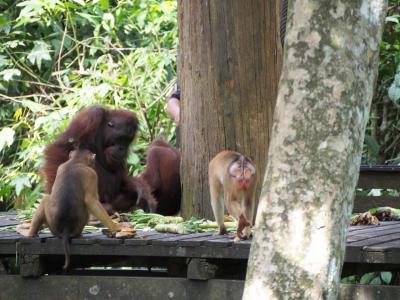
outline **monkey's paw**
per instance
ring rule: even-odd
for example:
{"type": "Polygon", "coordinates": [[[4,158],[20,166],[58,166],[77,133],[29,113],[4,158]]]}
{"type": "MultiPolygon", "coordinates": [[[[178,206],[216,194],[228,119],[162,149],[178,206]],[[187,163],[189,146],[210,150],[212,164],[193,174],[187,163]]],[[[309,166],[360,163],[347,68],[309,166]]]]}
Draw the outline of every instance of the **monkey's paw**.
{"type": "Polygon", "coordinates": [[[241,241],[243,239],[241,237],[237,236],[235,236],[234,241],[234,243],[237,243],[241,241]]]}
{"type": "Polygon", "coordinates": [[[228,233],[225,227],[221,228],[220,228],[217,234],[216,232],[214,235],[227,235],[228,233]]]}
{"type": "Polygon", "coordinates": [[[26,237],[34,237],[38,235],[36,233],[35,235],[30,232],[31,226],[31,220],[28,220],[21,223],[16,226],[16,232],[17,232],[22,235],[26,237]]]}
{"type": "Polygon", "coordinates": [[[112,237],[123,239],[128,238],[133,238],[136,234],[136,232],[134,228],[130,223],[126,222],[122,223],[118,223],[117,226],[116,230],[104,229],[103,228],[102,233],[111,238],[112,237]]]}

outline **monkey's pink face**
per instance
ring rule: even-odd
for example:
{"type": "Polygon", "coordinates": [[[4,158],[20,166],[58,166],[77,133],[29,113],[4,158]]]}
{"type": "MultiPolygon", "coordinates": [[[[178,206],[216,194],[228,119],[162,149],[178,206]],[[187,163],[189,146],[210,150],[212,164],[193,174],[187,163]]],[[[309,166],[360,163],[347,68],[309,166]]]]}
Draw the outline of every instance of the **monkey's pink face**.
{"type": "Polygon", "coordinates": [[[241,190],[248,190],[250,187],[250,182],[246,180],[238,180],[238,188],[236,188],[240,191],[241,190]]]}
{"type": "Polygon", "coordinates": [[[255,176],[255,170],[253,166],[249,164],[240,165],[239,163],[235,162],[230,166],[229,171],[230,176],[235,180],[236,187],[237,191],[245,191],[249,189],[253,180],[252,181],[254,174],[255,176]]]}

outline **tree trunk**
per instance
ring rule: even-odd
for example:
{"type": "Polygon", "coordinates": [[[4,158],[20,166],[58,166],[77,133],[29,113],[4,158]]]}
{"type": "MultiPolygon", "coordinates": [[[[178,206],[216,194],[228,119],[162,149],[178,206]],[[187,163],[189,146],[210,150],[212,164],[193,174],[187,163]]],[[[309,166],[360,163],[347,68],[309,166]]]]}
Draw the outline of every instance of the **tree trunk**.
{"type": "Polygon", "coordinates": [[[253,158],[260,172],[264,173],[272,123],[272,117],[280,71],[282,51],[280,44],[279,28],[280,20],[280,0],[248,0],[244,1],[234,0],[179,0],[178,4],[180,35],[180,83],[182,91],[181,112],[181,151],[182,155],[181,174],[183,188],[182,215],[187,218],[191,216],[213,218],[210,202],[207,172],[209,162],[214,155],[224,149],[236,150],[253,158]]]}
{"type": "Polygon", "coordinates": [[[351,214],[354,192],[358,178],[363,139],[377,72],[378,54],[387,2],[383,0],[336,1],[298,0],[290,2],[283,70],[279,88],[267,166],[256,221],[256,227],[251,250],[243,299],[336,299],[344,255],[346,227],[351,214]]]}

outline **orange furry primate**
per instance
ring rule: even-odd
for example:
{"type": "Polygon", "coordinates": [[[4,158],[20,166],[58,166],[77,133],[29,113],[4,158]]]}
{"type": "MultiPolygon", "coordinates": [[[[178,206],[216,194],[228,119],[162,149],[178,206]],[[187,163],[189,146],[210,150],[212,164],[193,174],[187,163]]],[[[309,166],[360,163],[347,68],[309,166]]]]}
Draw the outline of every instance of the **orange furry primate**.
{"type": "Polygon", "coordinates": [[[53,235],[62,238],[64,246],[65,258],[65,264],[63,268],[68,269],[70,262],[70,238],[80,236],[89,219],[89,213],[93,214],[99,221],[113,232],[120,230],[120,224],[113,223],[99,200],[97,188],[97,175],[94,169],[95,165],[95,155],[88,150],[75,150],[70,152],[70,159],[58,167],[56,177],[52,189],[51,194],[46,196],[41,202],[33,218],[31,227],[27,235],[32,237],[37,235],[42,225],[48,226],[53,235]]]}
{"type": "Polygon", "coordinates": [[[142,208],[147,211],[155,211],[156,202],[150,192],[146,182],[136,177],[129,176],[126,163],[129,152],[129,147],[135,137],[138,126],[138,121],[134,113],[127,110],[110,110],[99,106],[95,106],[80,112],[70,123],[66,130],[59,136],[55,142],[46,147],[44,155],[45,161],[42,171],[46,181],[45,193],[51,193],[58,167],[68,160],[69,152],[74,149],[71,139],[82,147],[96,154],[95,168],[98,178],[98,189],[100,201],[109,213],[126,211],[138,208],[142,208]]]}
{"type": "Polygon", "coordinates": [[[147,152],[147,163],[146,168],[142,174],[139,177],[147,182],[153,195],[157,202],[157,213],[165,215],[174,215],[179,212],[181,200],[180,166],[180,152],[165,142],[160,140],[156,140],[151,143],[147,152]]]}
{"type": "Polygon", "coordinates": [[[251,233],[251,228],[255,207],[255,190],[257,182],[256,170],[254,165],[250,159],[237,152],[225,150],[219,153],[212,159],[209,165],[209,180],[212,209],[216,220],[219,226],[219,234],[226,234],[226,229],[224,225],[224,203],[230,215],[238,219],[238,226],[235,241],[248,238],[251,233]]]}

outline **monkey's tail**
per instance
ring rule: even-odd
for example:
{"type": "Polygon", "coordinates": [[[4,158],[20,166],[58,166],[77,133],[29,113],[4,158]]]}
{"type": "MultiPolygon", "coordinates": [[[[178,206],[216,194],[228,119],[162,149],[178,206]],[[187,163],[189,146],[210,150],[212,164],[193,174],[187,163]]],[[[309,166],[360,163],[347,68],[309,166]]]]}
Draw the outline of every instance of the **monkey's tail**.
{"type": "Polygon", "coordinates": [[[69,229],[65,229],[63,233],[62,239],[63,243],[65,258],[65,262],[63,268],[64,272],[65,271],[69,268],[70,264],[70,234],[69,229]]]}

